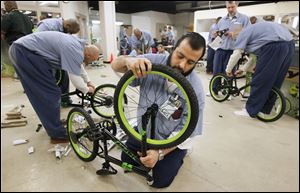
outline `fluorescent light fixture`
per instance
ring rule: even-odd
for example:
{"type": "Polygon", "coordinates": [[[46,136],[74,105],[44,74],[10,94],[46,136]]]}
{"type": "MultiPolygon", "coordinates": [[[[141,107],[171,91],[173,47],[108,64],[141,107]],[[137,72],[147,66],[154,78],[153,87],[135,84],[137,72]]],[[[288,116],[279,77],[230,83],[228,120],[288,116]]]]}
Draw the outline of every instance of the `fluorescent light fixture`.
{"type": "Polygon", "coordinates": [[[56,4],[57,6],[58,2],[59,1],[39,1],[39,2],[41,6],[51,4],[56,4]]]}
{"type": "Polygon", "coordinates": [[[299,20],[299,16],[298,16],[294,17],[294,18],[292,27],[294,28],[298,28],[297,27],[299,20]]]}
{"type": "Polygon", "coordinates": [[[123,25],[123,22],[118,22],[117,20],[116,25],[120,25],[118,26],[123,25]]]}
{"type": "Polygon", "coordinates": [[[92,24],[100,24],[100,21],[98,20],[92,20],[92,24]]]}

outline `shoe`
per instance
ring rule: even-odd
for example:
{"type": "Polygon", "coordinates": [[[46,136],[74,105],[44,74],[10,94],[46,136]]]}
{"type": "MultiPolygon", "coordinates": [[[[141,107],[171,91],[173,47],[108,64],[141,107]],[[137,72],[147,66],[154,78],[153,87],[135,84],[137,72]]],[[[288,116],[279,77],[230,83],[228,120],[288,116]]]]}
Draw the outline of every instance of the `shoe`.
{"type": "Polygon", "coordinates": [[[234,111],[234,114],[240,116],[251,118],[246,109],[245,108],[240,111],[234,111]]]}
{"type": "Polygon", "coordinates": [[[69,140],[67,136],[59,138],[53,138],[51,137],[50,139],[50,143],[53,144],[65,143],[69,143],[69,140]]]}

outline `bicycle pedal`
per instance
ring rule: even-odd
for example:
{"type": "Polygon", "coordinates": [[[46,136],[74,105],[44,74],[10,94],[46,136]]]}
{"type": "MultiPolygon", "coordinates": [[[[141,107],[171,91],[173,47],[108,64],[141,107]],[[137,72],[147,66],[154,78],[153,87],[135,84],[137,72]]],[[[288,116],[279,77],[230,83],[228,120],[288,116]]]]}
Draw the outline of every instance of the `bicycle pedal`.
{"type": "Polygon", "coordinates": [[[108,175],[113,175],[117,174],[117,170],[116,170],[111,166],[109,165],[108,169],[107,167],[104,167],[96,172],[97,175],[105,176],[108,175]]]}

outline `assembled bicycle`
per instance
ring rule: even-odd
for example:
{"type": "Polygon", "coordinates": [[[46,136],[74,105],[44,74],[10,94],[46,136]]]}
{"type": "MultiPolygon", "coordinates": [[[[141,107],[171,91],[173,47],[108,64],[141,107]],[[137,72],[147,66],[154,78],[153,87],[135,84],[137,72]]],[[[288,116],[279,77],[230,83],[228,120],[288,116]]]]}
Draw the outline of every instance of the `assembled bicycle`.
{"type": "MultiPolygon", "coordinates": [[[[167,66],[159,65],[154,65],[151,71],[147,72],[147,76],[143,78],[136,78],[132,72],[128,71],[120,80],[117,85],[114,96],[114,107],[116,118],[120,126],[128,136],[133,138],[141,144],[141,148],[142,156],[145,156],[148,149],[161,149],[173,147],[181,143],[191,135],[197,124],[199,111],[197,97],[192,87],[185,77],[179,72],[167,66]],[[170,133],[169,138],[163,139],[157,136],[162,126],[170,133]],[[151,87],[147,89],[144,89],[145,84],[151,87]],[[167,125],[164,124],[171,123],[167,125]]],[[[144,176],[149,184],[153,183],[153,178],[151,174],[151,169],[144,166],[141,162],[137,153],[131,151],[128,147],[115,137],[116,133],[116,126],[114,118],[95,123],[89,114],[81,108],[74,108],[68,113],[67,125],[67,130],[71,145],[77,156],[82,160],[86,162],[94,160],[97,156],[104,159],[101,169],[96,172],[99,175],[106,175],[115,174],[118,172],[109,164],[112,163],[121,167],[126,171],[132,171],[140,175],[144,176]],[[127,163],[109,155],[107,148],[107,142],[111,140],[126,154],[131,157],[134,163],[127,163]]]]}
{"type": "MultiPolygon", "coordinates": [[[[244,93],[240,92],[242,91],[248,87],[250,87],[250,83],[243,85],[245,86],[239,87],[237,81],[238,80],[246,77],[244,76],[239,76],[233,75],[232,77],[228,77],[227,75],[220,73],[215,75],[214,75],[211,80],[209,86],[209,90],[211,95],[214,100],[218,102],[222,102],[226,100],[231,96],[235,97],[240,95],[244,98],[248,98],[242,94],[244,93]]],[[[285,111],[286,106],[286,102],[285,98],[283,94],[278,88],[274,87],[271,90],[267,101],[266,104],[271,104],[272,108],[273,109],[268,112],[262,112],[258,113],[256,117],[260,120],[266,122],[272,122],[277,120],[282,117],[285,111]]]]}
{"type": "MultiPolygon", "coordinates": [[[[62,95],[62,97],[76,95],[82,100],[77,104],[71,104],[68,106],[76,107],[80,107],[82,108],[87,107],[87,108],[91,107],[96,114],[104,118],[111,118],[115,116],[114,110],[113,107],[113,98],[116,87],[116,85],[112,84],[104,84],[97,87],[96,88],[93,94],[84,94],[80,91],[77,88],[75,91],[67,93],[62,95]]],[[[57,70],[55,75],[56,79],[56,83],[59,87],[60,86],[62,82],[64,77],[64,73],[63,70],[57,70]]],[[[125,103],[127,103],[127,99],[126,95],[124,95],[124,99],[125,103]]]]}

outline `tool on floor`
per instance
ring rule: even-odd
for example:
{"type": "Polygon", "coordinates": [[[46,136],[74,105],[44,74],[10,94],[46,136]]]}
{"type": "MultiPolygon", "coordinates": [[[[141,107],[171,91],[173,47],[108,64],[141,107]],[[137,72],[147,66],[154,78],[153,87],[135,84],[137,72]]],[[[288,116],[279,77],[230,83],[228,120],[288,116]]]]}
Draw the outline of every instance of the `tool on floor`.
{"type": "Polygon", "coordinates": [[[34,153],[34,147],[32,146],[28,148],[28,154],[30,154],[34,153]]]}
{"type": "Polygon", "coordinates": [[[36,132],[39,132],[42,127],[42,124],[38,124],[38,126],[36,130],[36,132]]]}
{"type": "Polygon", "coordinates": [[[28,140],[26,139],[18,139],[13,141],[13,145],[18,145],[28,143],[28,140]]]}
{"type": "Polygon", "coordinates": [[[56,159],[61,159],[62,155],[62,152],[64,152],[65,148],[58,144],[54,146],[54,148],[49,149],[48,152],[55,152],[55,155],[56,159]]]}

